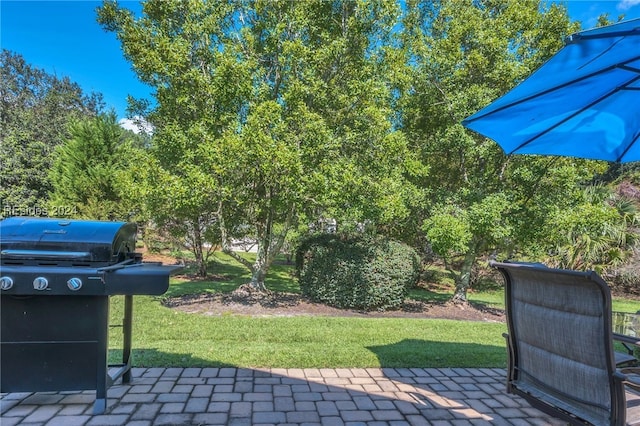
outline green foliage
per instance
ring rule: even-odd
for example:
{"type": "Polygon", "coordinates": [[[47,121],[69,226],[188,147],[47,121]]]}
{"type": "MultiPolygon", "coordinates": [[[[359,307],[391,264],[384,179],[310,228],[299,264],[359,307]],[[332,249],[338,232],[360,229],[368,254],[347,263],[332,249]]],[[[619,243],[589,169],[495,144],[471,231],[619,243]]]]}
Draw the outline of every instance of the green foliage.
{"type": "Polygon", "coordinates": [[[171,248],[188,248],[194,256],[198,265],[198,273],[203,277],[207,275],[208,269],[207,265],[214,249],[219,246],[220,234],[212,208],[213,194],[215,194],[215,183],[195,167],[183,164],[184,168],[179,175],[173,174],[161,166],[153,148],[148,154],[137,159],[131,170],[132,174],[128,188],[128,197],[137,197],[142,211],[141,216],[153,223],[157,233],[164,235],[171,248]]]}
{"type": "Polygon", "coordinates": [[[296,263],[301,291],[315,301],[341,308],[349,308],[365,310],[385,310],[399,308],[406,297],[407,291],[417,283],[420,271],[420,262],[415,250],[404,244],[377,236],[323,234],[303,240],[296,253],[296,263]]]}
{"type": "Polygon", "coordinates": [[[18,54],[2,49],[0,56],[0,131],[0,199],[3,207],[0,216],[11,215],[38,215],[47,213],[47,203],[52,188],[48,173],[52,166],[54,149],[69,137],[68,123],[74,120],[95,116],[102,107],[101,94],[84,95],[80,86],[66,78],[59,78],[31,66],[18,54]]]}
{"type": "Polygon", "coordinates": [[[446,257],[448,253],[465,253],[472,238],[470,223],[466,220],[464,212],[459,209],[453,212],[454,206],[449,209],[441,209],[441,211],[434,211],[430,217],[425,222],[426,235],[435,253],[442,255],[446,257]]]}
{"type": "Polygon", "coordinates": [[[488,195],[479,201],[469,205],[466,211],[455,205],[438,206],[434,207],[432,214],[425,222],[424,228],[434,251],[446,259],[451,256],[461,255],[468,252],[470,248],[479,252],[494,247],[504,245],[503,241],[513,233],[508,221],[504,219],[505,213],[509,211],[510,206],[505,194],[497,193],[488,195]]]}
{"type": "MultiPolygon", "coordinates": [[[[405,164],[412,164],[411,173],[419,173],[420,167],[401,132],[393,127],[393,91],[388,83],[389,75],[398,70],[396,50],[389,42],[400,12],[399,4],[391,0],[355,1],[217,2],[152,0],[145,2],[140,18],[114,2],[105,2],[98,12],[98,20],[107,30],[116,32],[125,54],[142,80],[156,89],[156,107],[145,115],[155,127],[155,157],[163,182],[170,182],[173,190],[152,194],[157,185],[148,185],[150,198],[164,199],[165,211],[172,215],[177,226],[193,230],[217,227],[222,248],[228,250],[230,240],[247,234],[246,226],[258,244],[257,259],[252,265],[241,260],[252,272],[251,282],[260,288],[270,264],[283,246],[289,230],[297,228],[301,218],[321,215],[361,221],[367,219],[389,225],[397,218],[410,215],[403,200],[420,192],[405,186],[405,164]]],[[[157,208],[149,211],[157,221],[157,208]]]]}
{"type": "Polygon", "coordinates": [[[125,130],[118,125],[115,113],[111,113],[74,121],[69,128],[70,138],[57,148],[54,154],[54,161],[50,174],[53,190],[50,203],[51,209],[64,213],[66,207],[69,211],[69,216],[98,220],[131,220],[136,199],[129,200],[125,193],[133,161],[144,155],[140,148],[136,148],[136,136],[131,132],[125,130]]]}
{"type": "Polygon", "coordinates": [[[607,229],[588,226],[581,241],[562,235],[574,209],[578,222],[601,217],[601,211],[582,207],[580,187],[606,168],[601,162],[560,158],[506,156],[494,142],[464,129],[460,121],[515,86],[563,46],[564,37],[580,28],[578,23],[571,22],[563,5],[533,1],[407,0],[406,6],[392,0],[356,1],[272,1],[256,0],[223,2],[147,0],[139,16],[109,0],[98,11],[98,21],[121,40],[123,52],[141,79],[155,89],[155,102],[132,101],[131,107],[155,126],[152,156],[135,176],[148,216],[187,244],[199,261],[202,275],[206,274],[208,248],[220,245],[231,254],[231,240],[247,237],[257,240],[256,260],[236,259],[252,271],[251,283],[260,287],[273,260],[297,231],[322,218],[336,219],[341,230],[354,223],[366,223],[367,228],[427,250],[431,246],[444,260],[458,288],[457,297],[465,300],[476,259],[491,252],[504,257],[519,255],[540,259],[551,249],[578,247],[583,250],[595,247],[609,259],[624,259],[629,245],[612,242],[629,236],[619,222],[624,216],[607,216],[607,229]]]}
{"type": "Polygon", "coordinates": [[[620,266],[629,259],[638,242],[636,227],[639,218],[636,206],[625,198],[615,195],[608,186],[589,186],[583,192],[583,198],[571,209],[557,209],[551,214],[547,225],[551,255],[548,263],[563,268],[583,270],[595,270],[601,274],[620,266]]]}
{"type": "Polygon", "coordinates": [[[400,102],[405,135],[429,169],[429,177],[422,181],[429,195],[428,202],[414,210],[420,217],[412,222],[423,226],[427,240],[438,254],[443,257],[457,285],[456,299],[465,300],[474,265],[479,256],[494,252],[508,256],[518,253],[541,255],[549,236],[546,224],[553,211],[570,209],[579,198],[579,185],[591,179],[594,172],[602,169],[602,165],[594,162],[527,156],[506,157],[495,142],[465,130],[459,122],[510,89],[530,74],[561,47],[565,36],[579,29],[577,23],[571,23],[564,7],[555,4],[543,5],[534,1],[483,1],[451,0],[437,2],[409,0],[404,21],[405,29],[401,36],[411,63],[404,84],[400,102]]]}

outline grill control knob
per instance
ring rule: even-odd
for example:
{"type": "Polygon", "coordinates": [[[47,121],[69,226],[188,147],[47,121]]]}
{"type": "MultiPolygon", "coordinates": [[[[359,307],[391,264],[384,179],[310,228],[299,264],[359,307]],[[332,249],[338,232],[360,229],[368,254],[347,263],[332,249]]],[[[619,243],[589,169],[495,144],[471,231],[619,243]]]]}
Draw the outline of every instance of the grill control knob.
{"type": "Polygon", "coordinates": [[[0,277],[0,289],[3,290],[8,290],[12,288],[14,284],[13,279],[7,276],[2,276],[4,277],[0,277]]]}
{"type": "Polygon", "coordinates": [[[67,281],[67,285],[70,290],[75,291],[79,290],[82,286],[83,284],[80,278],[74,278],[76,277],[72,278],[67,281]]]}
{"type": "Polygon", "coordinates": [[[48,281],[46,278],[42,277],[37,277],[33,282],[33,286],[35,290],[45,290],[48,286],[48,281]]]}

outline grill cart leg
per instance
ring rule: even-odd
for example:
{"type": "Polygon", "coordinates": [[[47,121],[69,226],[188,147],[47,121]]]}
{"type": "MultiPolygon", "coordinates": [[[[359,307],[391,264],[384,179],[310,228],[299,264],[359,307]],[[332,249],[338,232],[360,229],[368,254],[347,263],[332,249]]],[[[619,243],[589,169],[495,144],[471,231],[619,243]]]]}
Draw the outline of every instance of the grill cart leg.
{"type": "Polygon", "coordinates": [[[122,325],[113,325],[110,327],[122,327],[123,337],[122,363],[108,365],[109,369],[108,386],[110,386],[120,378],[122,378],[122,383],[129,383],[131,380],[131,354],[132,340],[131,336],[132,332],[132,323],[133,295],[124,295],[124,315],[122,325]]]}
{"type": "Polygon", "coordinates": [[[96,398],[94,405],[93,414],[96,415],[104,414],[104,413],[106,409],[106,397],[104,398],[96,398]]]}
{"type": "MultiPolygon", "coordinates": [[[[133,295],[125,295],[124,300],[123,336],[122,364],[108,365],[108,321],[105,328],[105,334],[104,339],[99,339],[100,342],[105,341],[105,346],[99,349],[98,357],[99,359],[98,364],[99,366],[96,395],[96,400],[94,406],[94,414],[104,414],[106,407],[107,389],[121,377],[123,383],[129,383],[131,380],[131,369],[130,358],[132,343],[132,321],[133,299],[133,295]],[[100,371],[102,365],[106,366],[106,370],[100,371]],[[114,371],[109,371],[110,368],[118,368],[114,371]]],[[[108,297],[106,297],[107,302],[105,318],[109,318],[108,310],[109,308],[108,297]]]]}
{"type": "Polygon", "coordinates": [[[129,383],[131,380],[131,362],[130,357],[132,345],[132,322],[133,296],[129,295],[125,295],[125,304],[123,326],[123,363],[126,367],[126,370],[122,377],[122,383],[129,383]]]}
{"type": "Polygon", "coordinates": [[[101,302],[96,305],[101,311],[97,317],[102,318],[102,324],[98,327],[97,334],[97,362],[96,398],[94,405],[94,414],[103,414],[106,409],[107,388],[111,384],[108,380],[108,350],[107,352],[108,344],[109,308],[109,296],[96,298],[101,302]]]}

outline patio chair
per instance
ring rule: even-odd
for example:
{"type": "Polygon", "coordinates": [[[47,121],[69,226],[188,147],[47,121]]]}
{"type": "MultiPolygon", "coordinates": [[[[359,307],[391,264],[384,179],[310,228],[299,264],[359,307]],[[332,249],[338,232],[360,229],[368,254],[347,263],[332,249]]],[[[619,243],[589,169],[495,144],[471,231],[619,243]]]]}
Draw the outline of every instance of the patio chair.
{"type": "Polygon", "coordinates": [[[609,287],[597,273],[554,269],[535,264],[491,262],[491,265],[501,271],[506,280],[505,299],[508,332],[505,336],[507,340],[508,354],[507,391],[523,397],[535,408],[575,425],[627,425],[640,424],[640,369],[616,367],[611,319],[611,299],[609,287]]]}

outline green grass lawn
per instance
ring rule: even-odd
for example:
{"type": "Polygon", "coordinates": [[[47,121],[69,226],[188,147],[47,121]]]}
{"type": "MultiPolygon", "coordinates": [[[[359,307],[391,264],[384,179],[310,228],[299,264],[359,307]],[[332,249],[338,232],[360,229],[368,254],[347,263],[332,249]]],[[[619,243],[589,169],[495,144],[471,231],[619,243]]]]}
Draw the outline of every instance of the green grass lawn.
{"type": "MultiPolygon", "coordinates": [[[[134,319],[133,328],[134,348],[133,361],[136,366],[219,366],[296,368],[311,367],[438,367],[505,366],[504,339],[500,336],[506,329],[503,324],[424,319],[307,317],[275,317],[267,318],[240,316],[208,316],[171,310],[152,297],[139,297],[134,299],[134,319]]],[[[112,329],[112,347],[120,347],[119,329],[112,329]]],[[[122,306],[114,300],[112,311],[117,318],[122,306]]]]}
{"type": "MultiPolygon", "coordinates": [[[[265,367],[283,368],[398,367],[506,367],[505,341],[502,335],[506,330],[506,324],[497,323],[411,318],[293,317],[253,317],[234,315],[210,316],[182,312],[163,306],[161,297],[139,296],[134,298],[133,341],[133,366],[150,367],[231,366],[248,368],[265,367]]],[[[217,252],[211,271],[215,278],[211,280],[197,280],[173,279],[165,297],[199,293],[231,291],[249,280],[249,274],[227,256],[217,252]]],[[[300,292],[296,281],[292,275],[292,266],[281,261],[274,265],[267,279],[267,287],[273,291],[300,292]]],[[[503,292],[498,287],[482,291],[471,291],[468,296],[472,302],[503,308],[503,292]]],[[[444,301],[451,297],[451,291],[416,289],[410,292],[410,298],[431,301],[444,301]]],[[[117,362],[122,342],[121,328],[112,328],[110,334],[111,362],[117,362]]],[[[123,297],[113,297],[111,304],[112,324],[122,323],[123,297]]],[[[635,313],[640,307],[640,302],[615,299],[614,310],[635,313]]]]}

